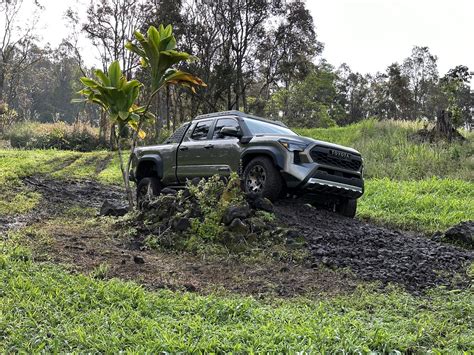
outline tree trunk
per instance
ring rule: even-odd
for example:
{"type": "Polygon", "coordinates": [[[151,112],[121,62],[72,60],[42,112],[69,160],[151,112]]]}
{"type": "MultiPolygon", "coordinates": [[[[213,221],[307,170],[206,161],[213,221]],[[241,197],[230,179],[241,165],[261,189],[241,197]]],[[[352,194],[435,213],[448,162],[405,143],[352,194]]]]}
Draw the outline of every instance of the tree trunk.
{"type": "Polygon", "coordinates": [[[430,139],[432,141],[442,139],[449,141],[447,142],[451,142],[454,140],[458,140],[463,141],[466,139],[457,131],[452,122],[450,113],[446,110],[442,110],[438,112],[436,124],[432,132],[430,139]]]}

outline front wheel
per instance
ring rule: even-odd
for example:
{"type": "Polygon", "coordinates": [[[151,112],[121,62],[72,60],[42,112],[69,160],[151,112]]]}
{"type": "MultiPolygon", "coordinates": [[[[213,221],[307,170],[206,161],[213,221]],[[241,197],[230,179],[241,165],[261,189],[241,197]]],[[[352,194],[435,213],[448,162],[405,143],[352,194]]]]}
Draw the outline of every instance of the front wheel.
{"type": "Polygon", "coordinates": [[[159,195],[161,188],[161,184],[159,179],[155,177],[147,177],[140,180],[137,187],[137,205],[140,209],[143,202],[151,200],[153,197],[159,195]]]}
{"type": "Polygon", "coordinates": [[[354,218],[356,213],[357,207],[357,200],[355,199],[344,199],[338,204],[336,204],[336,212],[342,215],[350,218],[354,218]]]}
{"type": "Polygon", "coordinates": [[[244,169],[243,176],[244,189],[246,193],[254,193],[270,199],[272,201],[276,201],[280,195],[283,188],[283,183],[279,172],[274,165],[272,160],[270,158],[261,156],[263,157],[257,157],[251,160],[244,169]]]}

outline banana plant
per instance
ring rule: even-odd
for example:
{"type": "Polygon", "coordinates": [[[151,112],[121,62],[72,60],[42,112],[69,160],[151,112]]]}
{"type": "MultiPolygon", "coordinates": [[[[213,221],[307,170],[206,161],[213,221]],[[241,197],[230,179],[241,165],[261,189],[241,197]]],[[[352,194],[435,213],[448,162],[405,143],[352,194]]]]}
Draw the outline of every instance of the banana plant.
{"type": "Polygon", "coordinates": [[[133,152],[137,144],[138,138],[144,139],[145,133],[141,128],[144,121],[155,117],[149,110],[153,97],[164,87],[168,85],[178,85],[190,88],[195,93],[195,86],[207,86],[201,79],[191,74],[173,67],[178,63],[196,59],[190,54],[176,50],[176,41],[170,24],[166,27],[160,24],[159,29],[152,26],[148,29],[146,36],[137,31],[133,32],[137,43],[127,43],[125,47],[139,56],[143,67],[148,68],[151,72],[151,93],[147,100],[140,100],[148,103],[144,106],[139,106],[137,102],[143,85],[137,80],[128,81],[123,74],[117,61],[113,62],[106,73],[100,70],[95,71],[95,79],[84,77],[80,79],[84,87],[79,93],[85,98],[78,100],[72,100],[76,102],[87,102],[97,104],[107,113],[112,125],[118,127],[118,135],[116,132],[116,139],[121,169],[125,185],[130,208],[134,208],[133,195],[130,187],[129,174],[132,158],[131,154],[126,167],[124,163],[121,146],[121,134],[125,126],[131,127],[135,132],[132,138],[131,151],[133,152]]]}
{"type": "Polygon", "coordinates": [[[176,51],[176,40],[173,33],[171,24],[166,27],[160,25],[158,30],[155,26],[150,26],[145,36],[138,31],[133,32],[137,43],[128,42],[125,47],[141,57],[141,63],[144,68],[149,68],[151,72],[151,85],[152,97],[162,88],[167,85],[178,85],[188,87],[195,93],[195,86],[207,86],[200,78],[188,73],[172,67],[184,61],[191,61],[197,58],[185,52],[176,51]]]}
{"type": "Polygon", "coordinates": [[[138,80],[132,80],[128,81],[121,70],[118,61],[114,61],[109,67],[107,73],[100,70],[94,71],[96,79],[82,77],[80,80],[85,87],[79,93],[85,98],[74,100],[76,102],[87,102],[97,104],[107,113],[112,125],[117,127],[116,136],[120,165],[130,206],[133,207],[133,197],[130,186],[129,177],[129,170],[125,168],[122,152],[121,142],[121,138],[124,127],[128,126],[137,132],[137,136],[143,139],[146,133],[140,129],[140,122],[143,117],[150,117],[151,113],[147,112],[146,108],[136,104],[142,85],[138,80]]]}

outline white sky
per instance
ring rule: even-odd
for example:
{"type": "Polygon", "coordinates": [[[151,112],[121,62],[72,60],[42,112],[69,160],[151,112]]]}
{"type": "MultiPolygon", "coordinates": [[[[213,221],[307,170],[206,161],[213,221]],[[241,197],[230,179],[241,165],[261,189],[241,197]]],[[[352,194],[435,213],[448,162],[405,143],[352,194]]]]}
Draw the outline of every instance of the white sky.
{"type": "MultiPolygon", "coordinates": [[[[460,64],[466,65],[474,72],[474,47],[472,39],[474,28],[474,0],[307,0],[307,5],[314,17],[318,39],[326,45],[322,56],[332,64],[337,66],[345,62],[355,71],[363,73],[385,71],[386,67],[396,61],[400,62],[409,55],[414,45],[428,46],[439,59],[438,65],[441,76],[451,68],[460,64]]],[[[43,42],[49,42],[55,47],[70,30],[63,19],[63,14],[69,6],[75,7],[84,11],[90,0],[41,0],[46,10],[41,14],[39,34],[43,37],[43,42]]],[[[83,53],[89,65],[96,63],[94,50],[88,46],[88,41],[83,40],[83,53]]],[[[32,0],[25,0],[26,4],[32,0]]]]}

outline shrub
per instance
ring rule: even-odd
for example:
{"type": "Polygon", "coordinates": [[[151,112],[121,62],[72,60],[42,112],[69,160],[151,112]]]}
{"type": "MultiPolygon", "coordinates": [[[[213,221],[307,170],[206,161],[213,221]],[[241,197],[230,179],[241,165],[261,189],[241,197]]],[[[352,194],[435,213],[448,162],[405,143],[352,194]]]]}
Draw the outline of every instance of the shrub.
{"type": "Polygon", "coordinates": [[[98,130],[88,125],[79,123],[72,125],[63,122],[51,123],[23,122],[12,126],[6,133],[5,137],[10,140],[12,148],[33,149],[55,149],[85,151],[90,151],[102,148],[99,141],[98,130]]]}

